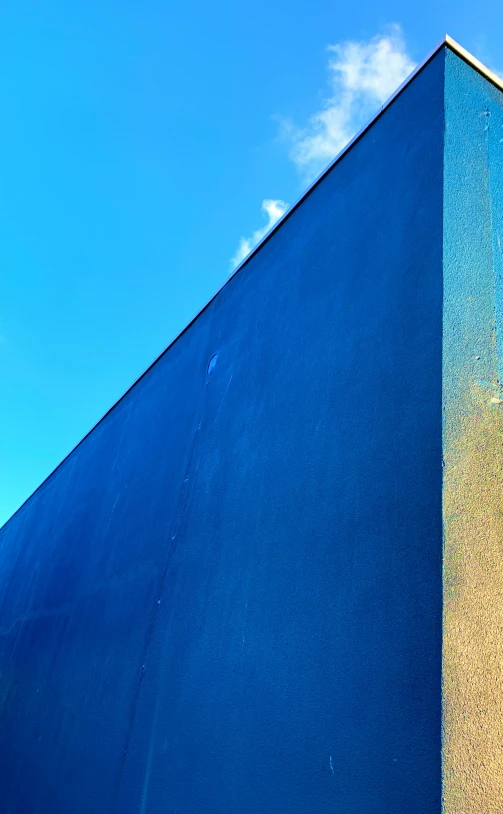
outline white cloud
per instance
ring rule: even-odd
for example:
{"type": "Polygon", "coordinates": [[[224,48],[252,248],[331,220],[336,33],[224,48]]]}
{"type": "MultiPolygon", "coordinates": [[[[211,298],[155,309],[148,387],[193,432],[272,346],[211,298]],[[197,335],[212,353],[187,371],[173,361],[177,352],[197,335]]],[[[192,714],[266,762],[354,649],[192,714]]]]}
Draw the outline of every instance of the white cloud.
{"type": "Polygon", "coordinates": [[[265,199],[262,203],[261,209],[267,220],[267,222],[262,228],[255,230],[250,238],[241,237],[237,252],[236,252],[231,261],[233,267],[237,266],[249,253],[252,249],[264,236],[274,224],[278,221],[288,208],[288,204],[281,200],[277,200],[265,199]]]}
{"type": "Polygon", "coordinates": [[[289,122],[283,123],[283,133],[291,142],[290,157],[301,171],[305,181],[310,181],[340,152],[365,122],[394,91],[414,68],[414,63],[407,54],[401,27],[392,24],[384,34],[363,42],[349,41],[329,46],[328,77],[330,93],[321,110],[313,114],[302,129],[289,122]]]}
{"type": "MultiPolygon", "coordinates": [[[[322,109],[310,116],[305,127],[300,128],[289,121],[282,121],[282,136],[289,144],[289,155],[302,174],[303,180],[307,183],[313,180],[319,173],[343,148],[370,117],[395,90],[414,68],[415,64],[408,55],[400,26],[395,24],[388,27],[384,33],[367,41],[345,41],[328,47],[329,59],[327,64],[329,92],[322,109]]],[[[283,201],[266,199],[262,204],[262,211],[268,221],[262,228],[255,231],[250,238],[241,238],[237,251],[231,261],[233,267],[239,264],[285,212],[288,207],[283,201]]]]}

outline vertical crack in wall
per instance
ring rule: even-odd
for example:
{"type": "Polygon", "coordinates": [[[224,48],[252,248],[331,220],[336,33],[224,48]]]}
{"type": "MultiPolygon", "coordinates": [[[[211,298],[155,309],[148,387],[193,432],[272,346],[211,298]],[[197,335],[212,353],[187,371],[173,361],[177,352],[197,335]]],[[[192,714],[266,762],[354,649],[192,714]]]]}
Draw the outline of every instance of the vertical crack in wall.
{"type": "MultiPolygon", "coordinates": [[[[117,811],[118,798],[126,759],[133,730],[136,719],[142,683],[147,671],[148,654],[156,625],[169,571],[178,542],[180,528],[189,503],[189,486],[193,473],[194,461],[202,424],[206,408],[209,382],[217,360],[217,354],[213,354],[209,362],[200,403],[195,412],[196,416],[196,425],[193,433],[187,461],[174,514],[174,520],[172,529],[168,537],[166,553],[162,569],[159,576],[157,588],[153,601],[138,670],[138,680],[135,687],[131,704],[131,711],[115,786],[114,803],[114,811],[117,811]]],[[[144,783],[142,798],[142,811],[146,803],[147,787],[144,783]]],[[[148,786],[149,767],[147,773],[146,781],[148,786]]]]}

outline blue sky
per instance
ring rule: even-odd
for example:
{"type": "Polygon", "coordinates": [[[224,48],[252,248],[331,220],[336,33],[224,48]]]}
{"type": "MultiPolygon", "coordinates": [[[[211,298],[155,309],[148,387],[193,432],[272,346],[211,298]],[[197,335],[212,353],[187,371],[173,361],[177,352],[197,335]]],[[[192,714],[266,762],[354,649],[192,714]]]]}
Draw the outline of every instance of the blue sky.
{"type": "Polygon", "coordinates": [[[300,195],[308,182],[377,107],[405,71],[422,58],[446,32],[494,70],[503,73],[503,4],[494,2],[391,2],[329,3],[324,0],[176,2],[112,0],[4,1],[0,31],[0,64],[3,123],[0,133],[1,163],[0,234],[0,524],[5,521],[219,287],[266,226],[300,195]]]}

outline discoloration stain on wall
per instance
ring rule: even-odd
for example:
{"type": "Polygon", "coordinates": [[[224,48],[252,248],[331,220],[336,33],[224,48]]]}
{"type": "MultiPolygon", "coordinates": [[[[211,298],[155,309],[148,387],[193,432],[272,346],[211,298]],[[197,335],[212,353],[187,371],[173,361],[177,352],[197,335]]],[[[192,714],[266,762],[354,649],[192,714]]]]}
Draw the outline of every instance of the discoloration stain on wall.
{"type": "Polygon", "coordinates": [[[443,656],[444,731],[444,814],[500,814],[503,806],[503,523],[502,477],[503,465],[502,427],[503,413],[492,401],[491,391],[476,382],[471,382],[463,402],[457,405],[458,422],[446,428],[447,448],[444,452],[444,518],[445,538],[444,561],[444,633],[443,656]]]}

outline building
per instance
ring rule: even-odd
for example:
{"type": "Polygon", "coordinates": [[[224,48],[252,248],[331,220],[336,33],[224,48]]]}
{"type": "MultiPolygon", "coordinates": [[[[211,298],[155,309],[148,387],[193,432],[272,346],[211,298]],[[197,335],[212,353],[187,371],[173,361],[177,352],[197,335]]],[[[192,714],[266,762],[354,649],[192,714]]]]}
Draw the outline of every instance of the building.
{"type": "Polygon", "coordinates": [[[503,590],[501,306],[503,295],[503,84],[447,38],[279,223],[198,316],[50,476],[0,531],[0,793],[5,814],[175,814],[295,814],[299,812],[488,814],[503,811],[503,590]]]}

